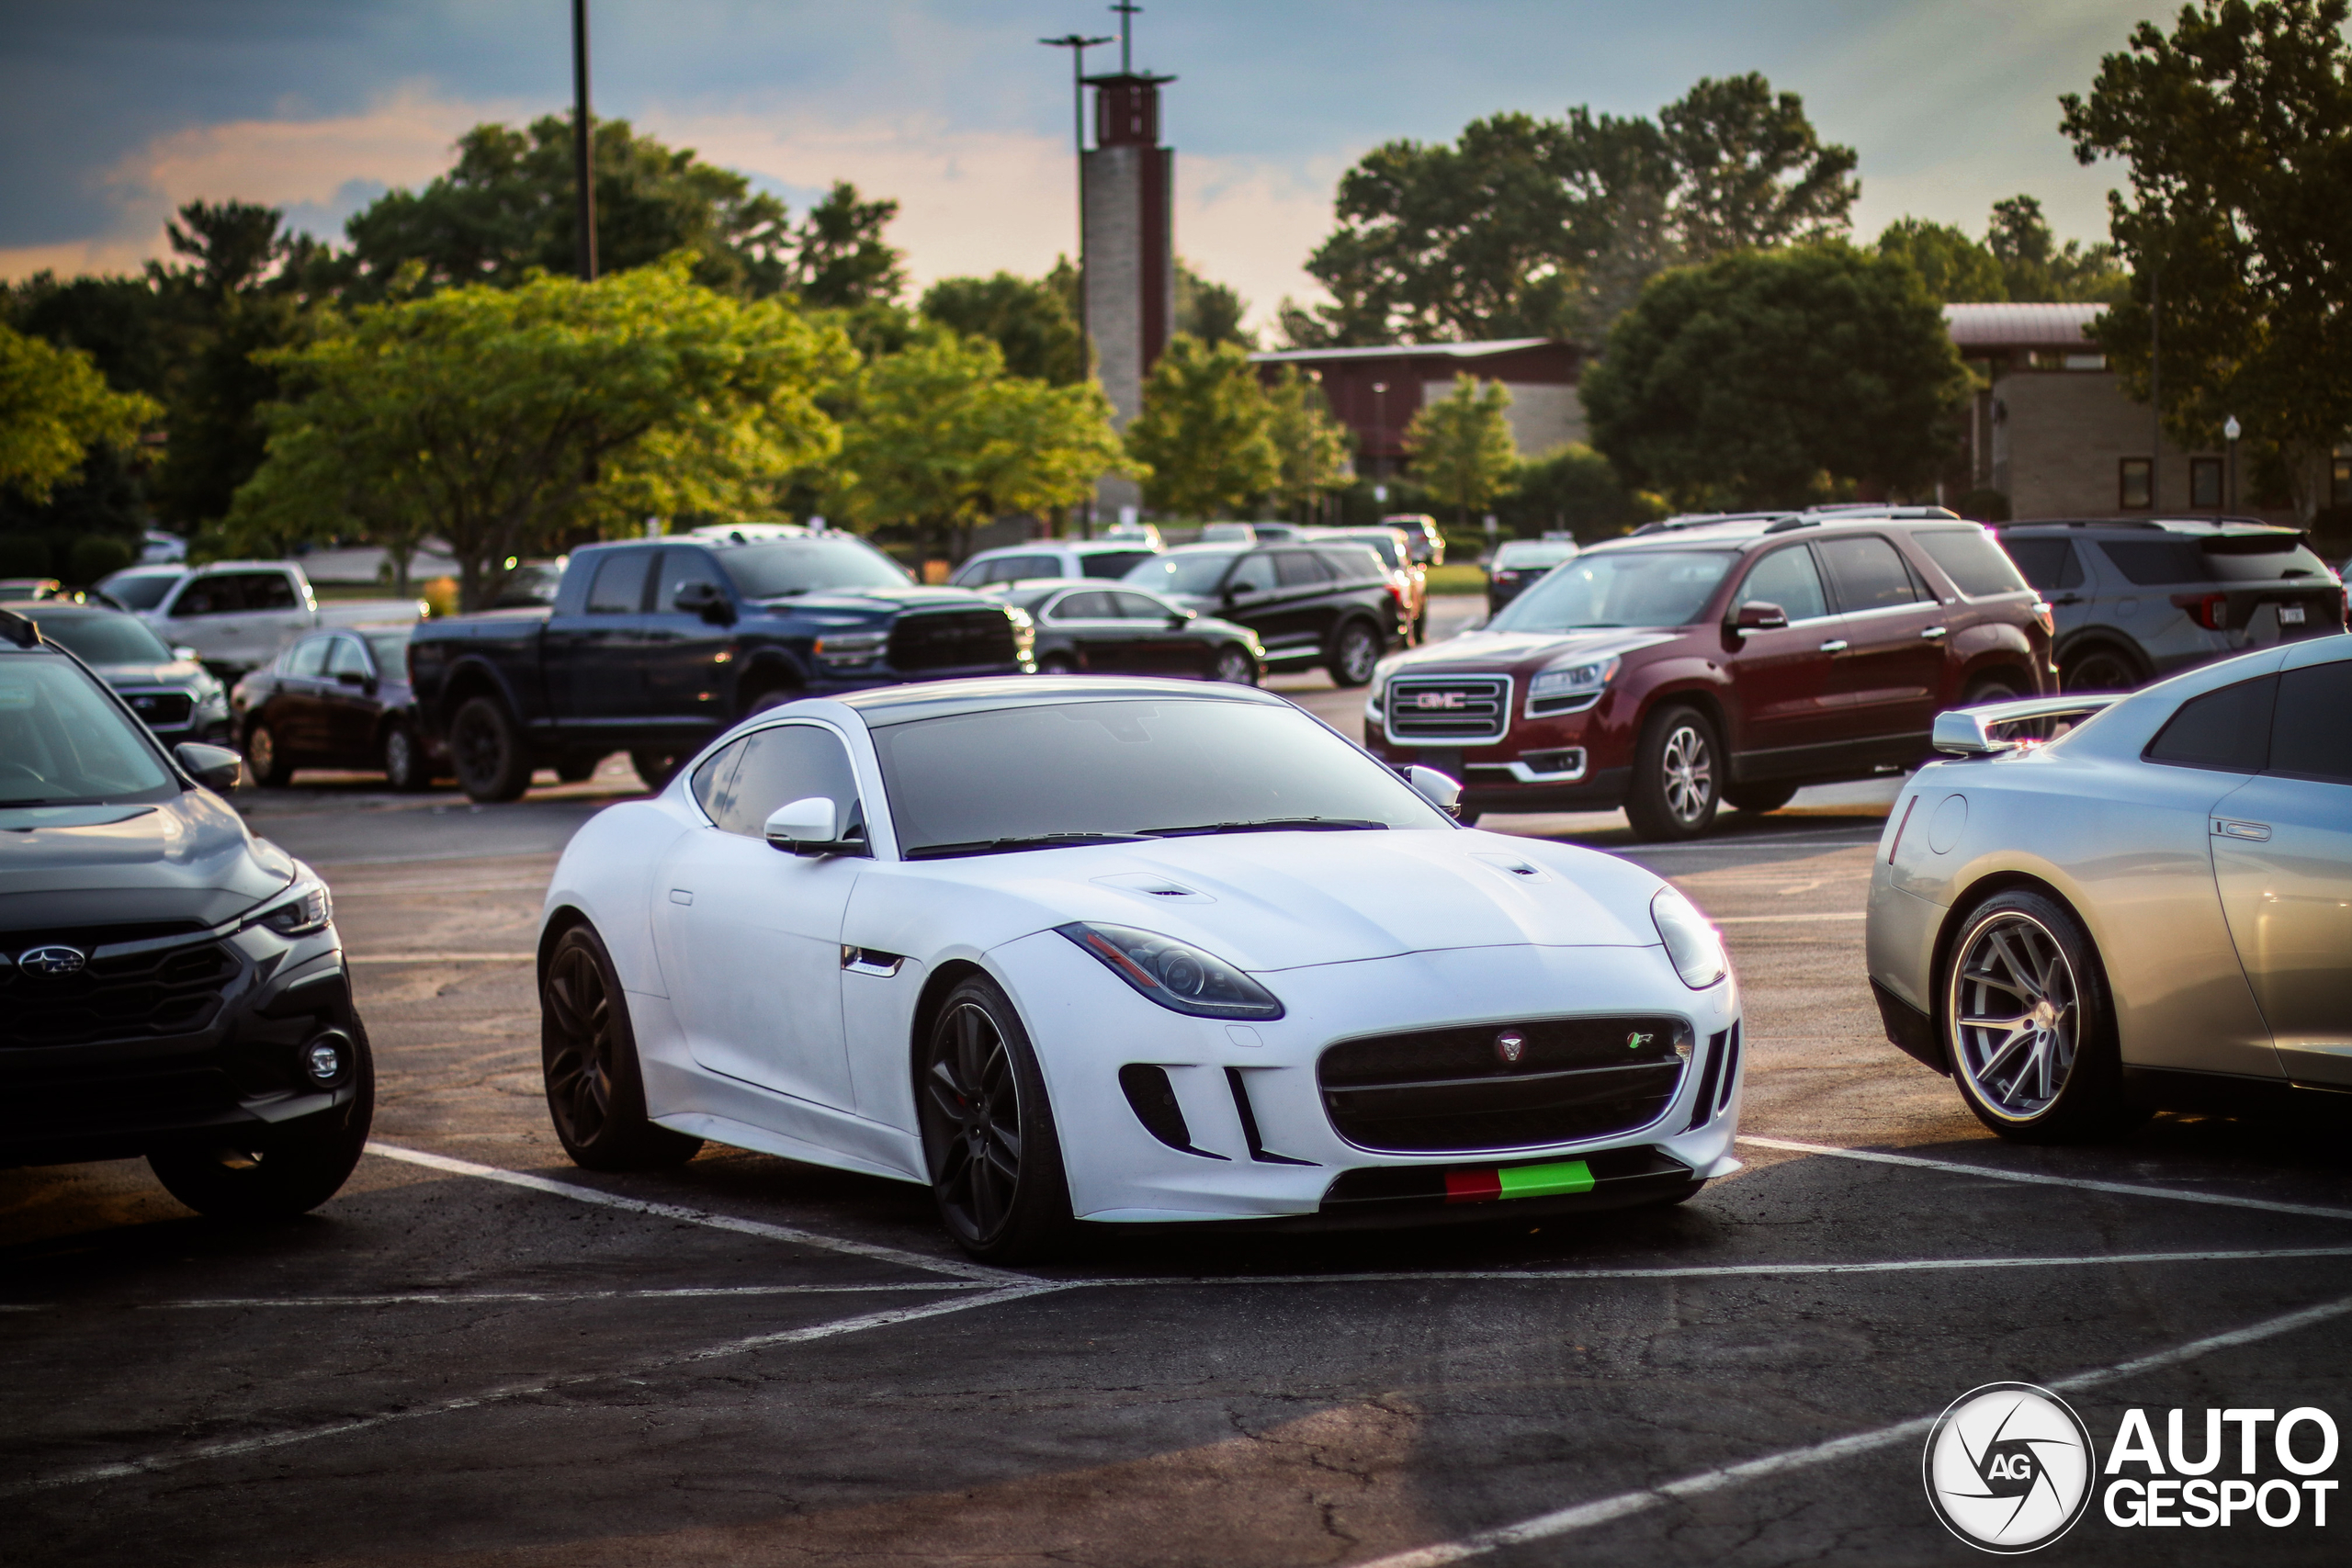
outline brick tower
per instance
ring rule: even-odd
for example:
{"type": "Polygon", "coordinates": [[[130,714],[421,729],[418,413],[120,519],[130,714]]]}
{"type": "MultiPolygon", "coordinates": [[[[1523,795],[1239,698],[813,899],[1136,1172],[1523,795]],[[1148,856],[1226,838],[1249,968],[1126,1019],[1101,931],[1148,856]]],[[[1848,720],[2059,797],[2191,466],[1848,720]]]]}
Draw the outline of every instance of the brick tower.
{"type": "MultiPolygon", "coordinates": [[[[1133,72],[1127,28],[1136,6],[1121,5],[1121,71],[1085,79],[1095,91],[1095,147],[1082,153],[1082,244],[1086,325],[1095,351],[1098,374],[1123,431],[1140,410],[1144,379],[1170,337],[1174,313],[1172,226],[1173,152],[1159,145],[1159,88],[1174,77],[1133,72]]],[[[1136,485],[1124,479],[1105,479],[1098,492],[1098,505],[1112,513],[1140,500],[1136,485]]]]}

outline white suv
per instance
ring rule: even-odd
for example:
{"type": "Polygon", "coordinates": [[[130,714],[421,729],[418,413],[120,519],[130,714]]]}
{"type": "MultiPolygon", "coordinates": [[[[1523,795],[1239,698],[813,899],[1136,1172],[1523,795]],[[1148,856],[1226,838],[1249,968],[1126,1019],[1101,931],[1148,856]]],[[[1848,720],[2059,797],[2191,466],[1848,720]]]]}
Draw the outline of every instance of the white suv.
{"type": "Polygon", "coordinates": [[[974,589],[1026,580],[1083,577],[1108,580],[1122,579],[1133,567],[1163,552],[1137,539],[1082,541],[1046,540],[980,552],[967,559],[950,580],[953,586],[974,589]]]}

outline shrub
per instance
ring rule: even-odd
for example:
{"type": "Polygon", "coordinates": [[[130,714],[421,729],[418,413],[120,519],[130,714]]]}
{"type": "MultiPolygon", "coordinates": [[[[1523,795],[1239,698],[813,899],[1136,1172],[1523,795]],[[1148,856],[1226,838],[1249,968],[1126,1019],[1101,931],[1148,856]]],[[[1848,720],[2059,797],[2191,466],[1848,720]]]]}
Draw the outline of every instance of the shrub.
{"type": "Polygon", "coordinates": [[[75,539],[67,553],[66,569],[62,575],[74,586],[85,587],[110,574],[131,565],[136,556],[128,543],[115,536],[92,534],[75,539]]]}

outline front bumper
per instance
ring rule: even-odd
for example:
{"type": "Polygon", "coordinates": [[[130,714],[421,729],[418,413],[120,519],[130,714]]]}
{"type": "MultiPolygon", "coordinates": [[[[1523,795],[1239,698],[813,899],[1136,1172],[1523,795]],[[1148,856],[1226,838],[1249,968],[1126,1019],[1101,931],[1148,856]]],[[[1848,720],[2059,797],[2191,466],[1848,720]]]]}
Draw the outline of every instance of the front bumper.
{"type": "Polygon", "coordinates": [[[1276,1218],[1317,1224],[1403,1223],[1644,1201],[1738,1168],[1731,1152],[1742,1080],[1736,981],[1694,992],[1682,985],[1660,948],[1515,946],[1442,951],[1256,975],[1285,1005],[1283,1019],[1241,1025],[1177,1014],[1141,999],[1058,933],[1044,931],[989,954],[1031,1032],[1056,1110],[1075,1213],[1087,1220],[1139,1223],[1276,1218]],[[1659,1114],[1605,1134],[1528,1146],[1397,1153],[1352,1145],[1336,1128],[1317,1067],[1329,1045],[1371,1034],[1521,1021],[1634,1014],[1668,1016],[1688,1021],[1694,1046],[1659,1114]],[[1589,1190],[1497,1201],[1448,1201],[1446,1175],[1577,1162],[1589,1168],[1589,1190]],[[1191,1149],[1173,1147],[1147,1128],[1120,1077],[1123,1066],[1160,1068],[1182,1112],[1191,1149]]]}

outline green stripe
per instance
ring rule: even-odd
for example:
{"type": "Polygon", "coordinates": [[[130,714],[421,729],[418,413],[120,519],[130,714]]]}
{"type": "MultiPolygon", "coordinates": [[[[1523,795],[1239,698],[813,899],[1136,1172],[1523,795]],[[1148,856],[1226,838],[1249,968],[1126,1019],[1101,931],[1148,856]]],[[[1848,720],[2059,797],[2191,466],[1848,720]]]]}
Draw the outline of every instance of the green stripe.
{"type": "Polygon", "coordinates": [[[1579,1160],[1529,1167],[1501,1168],[1498,1172],[1501,1200],[1589,1192],[1596,1184],[1586,1162],[1579,1160]]]}

